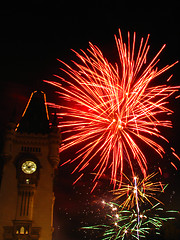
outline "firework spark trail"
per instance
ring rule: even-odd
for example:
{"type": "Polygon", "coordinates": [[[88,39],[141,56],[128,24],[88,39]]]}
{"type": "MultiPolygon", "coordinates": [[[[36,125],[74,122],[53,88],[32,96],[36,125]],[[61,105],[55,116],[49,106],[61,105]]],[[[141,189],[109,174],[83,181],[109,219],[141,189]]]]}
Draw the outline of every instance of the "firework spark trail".
{"type": "Polygon", "coordinates": [[[134,192],[135,190],[134,194],[135,192],[136,203],[137,217],[137,239],[139,240],[139,232],[140,218],[140,212],[139,203],[138,198],[139,200],[138,193],[137,182],[137,178],[135,175],[134,180],[134,192]]]}
{"type": "MultiPolygon", "coordinates": [[[[66,100],[66,105],[60,106],[51,104],[51,107],[60,108],[59,116],[65,118],[59,123],[63,134],[70,133],[71,135],[64,139],[60,151],[61,152],[76,145],[83,144],[77,152],[77,156],[69,162],[77,162],[76,171],[83,172],[96,156],[96,164],[93,170],[96,174],[94,181],[102,176],[106,169],[110,168],[112,181],[115,187],[116,179],[122,180],[122,174],[124,171],[124,165],[128,163],[134,177],[134,169],[136,162],[144,176],[146,176],[148,165],[145,155],[136,139],[139,139],[153,149],[162,157],[165,151],[157,140],[161,139],[168,141],[160,132],[159,127],[172,127],[171,121],[167,119],[163,120],[159,119],[160,114],[170,114],[174,112],[167,108],[167,99],[173,94],[178,91],[179,87],[177,86],[160,85],[152,87],[151,82],[157,77],[175,65],[177,62],[159,69],[156,66],[159,61],[158,57],[165,47],[164,45],[148,65],[147,62],[147,56],[149,49],[148,41],[149,34],[146,41],[142,37],[137,55],[135,50],[136,35],[134,32],[132,45],[131,47],[130,35],[128,32],[128,44],[126,45],[122,39],[121,33],[119,30],[119,38],[115,36],[116,44],[119,56],[119,61],[113,66],[103,55],[99,48],[90,43],[90,46],[86,54],[82,49],[80,54],[74,51],[78,58],[78,62],[73,62],[75,66],[74,68],[64,63],[66,69],[61,69],[67,74],[70,79],[68,80],[58,76],[60,82],[55,82],[45,81],[59,88],[60,97],[66,100]]],[[[169,81],[172,76],[167,79],[169,81]]]]}

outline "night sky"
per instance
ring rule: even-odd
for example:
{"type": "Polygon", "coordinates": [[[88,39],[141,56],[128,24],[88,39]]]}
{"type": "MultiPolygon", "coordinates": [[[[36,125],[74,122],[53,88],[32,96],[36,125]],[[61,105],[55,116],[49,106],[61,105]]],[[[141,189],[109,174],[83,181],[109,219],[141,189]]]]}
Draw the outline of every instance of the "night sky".
{"type": "MultiPolygon", "coordinates": [[[[127,1],[127,4],[122,1],[72,1],[62,0],[55,4],[42,1],[32,1],[21,4],[15,2],[10,4],[7,0],[1,7],[1,26],[0,30],[1,34],[1,75],[0,79],[1,83],[0,92],[1,135],[2,137],[7,122],[10,118],[15,108],[16,109],[18,121],[29,98],[31,92],[37,89],[43,90],[47,95],[47,101],[59,101],[54,93],[54,88],[47,85],[43,80],[55,80],[53,74],[61,74],[57,58],[69,63],[74,56],[70,49],[78,50],[81,49],[85,50],[88,46],[88,42],[91,42],[99,47],[110,61],[116,61],[114,58],[115,44],[114,35],[118,33],[118,28],[121,29],[124,39],[127,39],[127,33],[129,30],[132,36],[134,30],[137,34],[137,40],[150,34],[150,56],[155,55],[164,43],[168,45],[160,56],[162,65],[170,64],[180,59],[180,36],[179,1],[165,1],[145,1],[141,4],[135,1],[127,1]]],[[[101,209],[101,202],[103,198],[109,198],[107,182],[107,178],[102,180],[101,187],[90,195],[92,174],[88,174],[85,178],[76,185],[72,185],[77,176],[70,174],[74,166],[67,165],[60,168],[57,172],[55,184],[56,199],[55,208],[55,225],[54,240],[102,239],[97,235],[84,232],[80,228],[85,225],[92,224],[99,221],[104,213],[101,209]]],[[[164,181],[170,183],[167,192],[165,199],[166,206],[172,209],[180,210],[180,193],[179,189],[180,173],[171,167],[168,162],[169,155],[168,150],[164,162],[164,181]]],[[[174,128],[165,133],[178,154],[180,154],[180,149],[179,145],[180,137],[180,128],[179,124],[180,118],[180,100],[170,101],[170,106],[175,112],[172,118],[174,128]]],[[[172,240],[180,239],[180,221],[176,221],[173,231],[177,234],[163,233],[164,239],[172,240]]],[[[173,73],[173,77],[172,84],[180,85],[180,68],[178,64],[169,71],[169,75],[173,73]]],[[[60,159],[68,158],[64,153],[60,159]]],[[[176,166],[180,167],[178,161],[176,166]]]]}

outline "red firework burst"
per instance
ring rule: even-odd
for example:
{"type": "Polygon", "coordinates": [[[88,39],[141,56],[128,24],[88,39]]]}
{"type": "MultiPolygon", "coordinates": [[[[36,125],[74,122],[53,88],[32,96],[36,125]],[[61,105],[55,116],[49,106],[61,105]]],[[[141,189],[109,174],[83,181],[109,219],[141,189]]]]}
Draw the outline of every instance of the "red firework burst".
{"type": "Polygon", "coordinates": [[[59,106],[51,103],[51,106],[60,108],[60,116],[67,120],[59,122],[62,130],[62,134],[69,132],[70,136],[63,140],[63,144],[60,149],[61,152],[74,146],[84,142],[84,146],[79,149],[76,157],[68,162],[72,162],[77,161],[77,165],[74,171],[82,172],[79,178],[83,176],[83,171],[92,161],[95,156],[100,156],[93,170],[96,174],[94,180],[96,180],[101,177],[107,168],[111,168],[111,178],[115,186],[117,178],[121,182],[124,169],[124,161],[127,161],[134,176],[134,165],[137,164],[145,177],[148,166],[146,156],[138,144],[142,141],[152,148],[162,157],[164,153],[164,149],[155,139],[161,138],[168,141],[160,132],[159,127],[172,127],[171,121],[167,119],[163,120],[158,118],[162,113],[171,114],[173,111],[167,108],[167,99],[180,88],[176,86],[161,85],[153,86],[150,84],[155,78],[176,64],[177,62],[166,66],[161,69],[157,69],[158,58],[165,46],[164,45],[148,65],[146,61],[150,45],[148,45],[149,34],[146,40],[142,38],[136,55],[135,50],[135,45],[136,35],[134,32],[132,43],[128,32],[128,44],[126,45],[122,39],[121,33],[119,30],[119,37],[115,36],[116,44],[119,56],[119,61],[113,65],[105,58],[99,48],[91,43],[87,53],[81,50],[81,54],[74,51],[78,58],[78,62],[74,62],[74,68],[64,63],[66,70],[62,69],[68,76],[68,80],[58,76],[60,82],[47,82],[59,88],[59,93],[66,102],[65,106],[59,106]]]}

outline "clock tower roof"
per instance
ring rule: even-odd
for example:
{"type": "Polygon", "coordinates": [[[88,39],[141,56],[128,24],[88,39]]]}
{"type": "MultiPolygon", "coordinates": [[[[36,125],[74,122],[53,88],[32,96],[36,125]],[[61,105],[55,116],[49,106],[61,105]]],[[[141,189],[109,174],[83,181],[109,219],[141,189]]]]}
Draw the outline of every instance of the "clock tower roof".
{"type": "Polygon", "coordinates": [[[17,132],[26,133],[38,133],[45,134],[49,132],[49,117],[46,102],[46,96],[44,92],[40,91],[34,91],[31,95],[27,105],[25,109],[21,119],[17,127],[17,132]]]}

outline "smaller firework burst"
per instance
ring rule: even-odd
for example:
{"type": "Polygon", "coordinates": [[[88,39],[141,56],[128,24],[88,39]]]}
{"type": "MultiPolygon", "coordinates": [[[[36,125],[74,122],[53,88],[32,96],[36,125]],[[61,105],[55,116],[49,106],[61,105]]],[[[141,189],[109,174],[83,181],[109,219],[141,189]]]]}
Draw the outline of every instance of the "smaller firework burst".
{"type": "Polygon", "coordinates": [[[123,199],[125,199],[120,205],[125,208],[130,209],[132,208],[139,203],[149,202],[153,207],[152,199],[153,200],[157,201],[155,202],[160,202],[160,200],[156,198],[156,194],[159,192],[163,192],[167,185],[165,185],[160,182],[154,182],[150,181],[158,174],[156,173],[152,173],[146,177],[141,180],[137,177],[136,176],[131,180],[125,175],[124,174],[125,181],[121,183],[121,187],[112,191],[115,196],[114,200],[123,199]]]}
{"type": "Polygon", "coordinates": [[[107,206],[108,213],[106,215],[107,219],[107,223],[99,225],[84,227],[81,229],[98,230],[102,230],[102,240],[131,239],[138,239],[143,238],[152,232],[156,234],[160,234],[160,230],[164,222],[171,220],[176,218],[168,215],[172,213],[177,213],[177,211],[164,211],[160,203],[155,204],[155,205],[140,212],[140,220],[141,221],[137,222],[137,213],[135,209],[126,209],[116,203],[112,202],[108,202],[102,201],[103,205],[107,206]]]}

